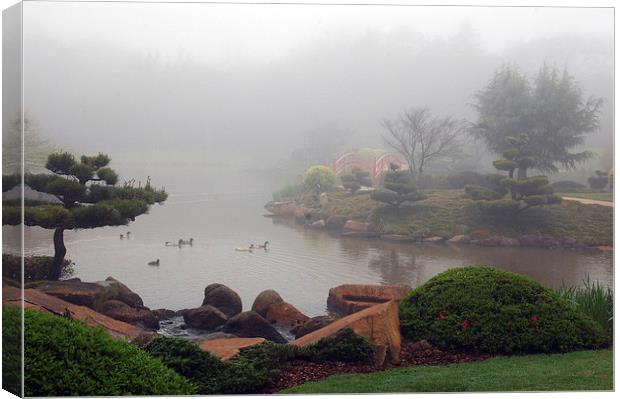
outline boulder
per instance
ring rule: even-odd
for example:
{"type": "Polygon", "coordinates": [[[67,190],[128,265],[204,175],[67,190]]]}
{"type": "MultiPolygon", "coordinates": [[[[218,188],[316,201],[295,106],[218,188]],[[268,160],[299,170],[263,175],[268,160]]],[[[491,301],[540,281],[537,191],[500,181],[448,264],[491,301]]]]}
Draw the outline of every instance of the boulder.
{"type": "Polygon", "coordinates": [[[229,338],[240,338],[233,334],[230,334],[226,333],[219,331],[218,331],[204,335],[200,335],[203,340],[203,341],[207,341],[216,339],[229,338]]]}
{"type": "Polygon", "coordinates": [[[293,216],[295,211],[297,207],[295,201],[283,201],[281,202],[272,202],[268,203],[265,207],[267,210],[275,215],[282,216],[293,216]]]}
{"type": "Polygon", "coordinates": [[[502,236],[500,240],[500,246],[505,247],[516,247],[521,245],[518,239],[507,237],[502,236]]]}
{"type": "Polygon", "coordinates": [[[220,338],[201,342],[198,346],[204,350],[223,360],[227,360],[239,354],[240,349],[251,346],[257,345],[265,342],[265,338],[220,338]]]}
{"type": "Polygon", "coordinates": [[[324,338],[332,336],[341,330],[346,328],[350,328],[357,334],[367,339],[375,351],[374,360],[376,365],[382,366],[388,363],[394,364],[398,364],[400,360],[401,339],[398,306],[397,302],[392,300],[386,303],[373,306],[335,321],[323,328],[310,333],[300,338],[293,341],[292,344],[298,346],[305,346],[313,344],[324,338]]]}
{"type": "Polygon", "coordinates": [[[326,221],[326,229],[334,231],[338,231],[342,230],[347,220],[345,217],[337,216],[329,216],[326,221]]]}
{"type": "Polygon", "coordinates": [[[280,334],[270,323],[257,313],[253,311],[245,311],[229,319],[224,325],[223,332],[238,335],[236,336],[250,338],[261,337],[277,343],[286,343],[287,341],[280,334]]]}
{"type": "Polygon", "coordinates": [[[302,325],[294,331],[296,339],[304,336],[312,332],[323,328],[337,320],[337,319],[331,316],[317,316],[309,319],[302,325]]]}
{"type": "Polygon", "coordinates": [[[47,281],[36,288],[39,290],[39,291],[77,305],[86,306],[95,309],[108,296],[110,296],[110,289],[102,285],[95,283],[91,283],[72,280],[73,281],[47,281]]]}
{"type": "Polygon", "coordinates": [[[286,327],[290,327],[292,328],[300,325],[307,321],[310,318],[304,314],[291,304],[284,302],[278,302],[271,305],[268,309],[266,316],[267,321],[278,326],[286,327]]]}
{"type": "Polygon", "coordinates": [[[24,289],[23,296],[24,301],[22,303],[22,292],[19,288],[11,287],[4,285],[2,290],[3,306],[22,306],[42,312],[49,313],[82,321],[87,325],[91,327],[100,327],[111,336],[126,339],[133,342],[154,333],[149,331],[145,331],[139,327],[119,320],[114,319],[84,306],[76,305],[45,293],[36,289],[24,289]]]}
{"type": "Polygon", "coordinates": [[[176,316],[177,313],[174,311],[169,309],[162,308],[160,309],[156,309],[151,311],[157,316],[159,320],[165,320],[170,319],[176,316]]]}
{"type": "Polygon", "coordinates": [[[256,312],[260,315],[264,317],[267,315],[267,310],[271,305],[276,303],[283,302],[283,300],[277,291],[271,289],[260,292],[254,301],[251,310],[256,312]]]}
{"type": "Polygon", "coordinates": [[[142,298],[122,283],[111,276],[106,278],[105,282],[106,281],[110,282],[112,285],[117,287],[118,293],[115,299],[117,299],[127,304],[132,307],[142,307],[144,306],[142,298]]]}
{"type": "Polygon", "coordinates": [[[234,291],[223,284],[215,283],[206,287],[204,293],[204,299],[201,306],[210,305],[218,309],[228,317],[231,317],[242,312],[242,302],[240,296],[234,291]]]}
{"type": "Polygon", "coordinates": [[[398,234],[385,234],[380,236],[382,237],[380,238],[385,239],[390,241],[405,242],[417,242],[416,238],[411,236],[398,234]]]}
{"type": "Polygon", "coordinates": [[[354,220],[347,220],[343,227],[344,232],[368,232],[369,230],[369,223],[362,222],[354,220]]]}
{"type": "Polygon", "coordinates": [[[407,285],[373,285],[351,284],[345,284],[331,289],[330,288],[327,303],[329,307],[339,312],[346,314],[350,314],[375,305],[393,300],[397,301],[403,298],[407,292],[411,290],[411,287],[407,285]]]}
{"type": "Polygon", "coordinates": [[[315,221],[310,224],[310,227],[318,229],[324,229],[326,226],[325,220],[324,219],[320,219],[320,220],[315,221]]]}
{"type": "Polygon", "coordinates": [[[470,237],[467,235],[455,235],[455,236],[448,240],[447,242],[453,244],[468,244],[470,241],[470,237]]]}
{"type": "Polygon", "coordinates": [[[212,330],[224,324],[229,319],[223,312],[211,305],[205,305],[198,308],[188,310],[188,311],[183,314],[183,319],[188,327],[205,330],[212,330]]]}
{"type": "Polygon", "coordinates": [[[112,299],[104,302],[100,309],[100,312],[117,320],[120,320],[132,324],[141,325],[147,328],[157,330],[159,327],[159,320],[157,316],[147,308],[134,308],[119,300],[112,299]]]}
{"type": "Polygon", "coordinates": [[[431,236],[433,237],[428,237],[423,239],[423,242],[426,243],[440,243],[446,240],[442,237],[438,236],[431,236]]]}

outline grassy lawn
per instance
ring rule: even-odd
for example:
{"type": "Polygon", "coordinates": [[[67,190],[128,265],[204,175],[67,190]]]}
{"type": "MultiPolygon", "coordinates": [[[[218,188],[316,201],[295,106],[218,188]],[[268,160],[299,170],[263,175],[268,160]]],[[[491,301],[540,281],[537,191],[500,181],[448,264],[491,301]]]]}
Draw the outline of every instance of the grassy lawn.
{"type": "Polygon", "coordinates": [[[326,213],[374,223],[376,231],[388,234],[399,234],[417,237],[441,236],[447,238],[460,234],[470,234],[477,230],[485,230],[491,233],[517,238],[525,234],[538,234],[551,235],[557,239],[574,238],[587,245],[593,246],[610,244],[613,240],[613,208],[597,207],[582,204],[572,201],[566,201],[557,205],[529,209],[514,220],[500,222],[485,219],[476,208],[474,201],[465,197],[463,190],[430,190],[425,192],[428,198],[422,201],[402,205],[398,210],[391,209],[383,204],[372,200],[367,193],[353,195],[340,192],[329,194],[329,202],[322,208],[326,213]]]}
{"type": "Polygon", "coordinates": [[[314,393],[371,393],[394,392],[471,392],[494,391],[558,391],[581,390],[613,390],[613,350],[607,350],[573,352],[565,354],[501,357],[479,362],[441,366],[418,366],[392,369],[388,371],[369,374],[355,374],[334,376],[321,381],[306,384],[283,391],[282,393],[309,394],[314,393]]]}
{"type": "Polygon", "coordinates": [[[613,192],[597,192],[595,193],[556,193],[559,195],[565,197],[569,197],[589,199],[602,201],[606,201],[613,202],[613,192]]]}

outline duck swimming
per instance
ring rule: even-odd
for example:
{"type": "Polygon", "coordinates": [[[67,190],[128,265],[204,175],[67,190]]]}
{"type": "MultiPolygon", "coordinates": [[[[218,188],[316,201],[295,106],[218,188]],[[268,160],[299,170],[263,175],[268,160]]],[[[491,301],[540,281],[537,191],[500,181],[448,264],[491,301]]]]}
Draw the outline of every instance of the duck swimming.
{"type": "Polygon", "coordinates": [[[191,237],[189,241],[186,241],[182,239],[179,240],[179,244],[182,245],[188,245],[192,246],[193,244],[194,239],[192,238],[191,237]]]}
{"type": "Polygon", "coordinates": [[[160,262],[160,259],[158,259],[155,261],[148,262],[148,265],[153,266],[159,266],[160,262]]]}
{"type": "Polygon", "coordinates": [[[239,247],[235,248],[235,251],[244,252],[253,252],[251,251],[255,248],[254,244],[252,244],[247,248],[241,248],[239,247]]]}

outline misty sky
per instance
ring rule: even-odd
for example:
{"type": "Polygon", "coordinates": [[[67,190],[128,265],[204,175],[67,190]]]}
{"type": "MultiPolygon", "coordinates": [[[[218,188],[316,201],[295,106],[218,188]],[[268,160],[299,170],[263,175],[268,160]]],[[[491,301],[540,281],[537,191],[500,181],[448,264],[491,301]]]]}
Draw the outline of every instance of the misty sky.
{"type": "Polygon", "coordinates": [[[406,32],[415,32],[425,37],[453,37],[464,29],[470,29],[484,51],[499,52],[513,45],[539,38],[568,34],[607,39],[613,36],[613,12],[609,9],[517,7],[495,7],[369,6],[271,5],[126,3],[126,4],[26,2],[25,30],[31,34],[41,34],[64,42],[91,41],[103,41],[172,61],[190,59],[222,67],[243,66],[268,63],[294,56],[309,48],[335,40],[350,40],[367,35],[387,36],[397,40],[406,32]]]}
{"type": "Polygon", "coordinates": [[[599,153],[610,147],[612,131],[613,67],[613,9],[529,8],[333,6],[25,2],[24,14],[24,41],[25,107],[34,127],[60,147],[88,153],[106,152],[117,160],[153,162],[169,160],[222,164],[222,159],[239,167],[268,167],[291,159],[295,150],[344,132],[347,147],[383,146],[380,120],[394,117],[405,108],[428,106],[434,114],[475,120],[472,96],[492,78],[494,70],[505,63],[515,64],[532,77],[544,63],[565,67],[581,83],[585,97],[595,95],[607,101],[601,117],[601,130],[589,138],[589,145],[599,153]]]}

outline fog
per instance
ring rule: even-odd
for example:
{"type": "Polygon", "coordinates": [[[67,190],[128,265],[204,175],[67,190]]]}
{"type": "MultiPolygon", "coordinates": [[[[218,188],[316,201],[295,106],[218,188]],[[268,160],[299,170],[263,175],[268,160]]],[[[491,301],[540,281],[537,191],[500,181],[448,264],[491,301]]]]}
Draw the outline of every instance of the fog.
{"type": "MultiPolygon", "coordinates": [[[[381,119],[393,117],[407,107],[428,106],[435,114],[475,120],[472,95],[490,80],[495,69],[507,62],[516,65],[531,76],[545,63],[567,69],[581,84],[585,97],[592,95],[605,98],[600,131],[590,135],[586,146],[601,155],[584,167],[590,171],[603,166],[612,139],[613,11],[608,9],[524,9],[449,7],[374,7],[194,5],[36,3],[28,2],[25,9],[24,30],[25,108],[38,133],[51,138],[56,146],[80,153],[106,152],[118,163],[195,163],[217,167],[210,170],[249,169],[288,176],[301,173],[306,165],[298,160],[303,153],[310,162],[328,162],[331,153],[350,148],[383,147],[381,119]],[[321,154],[311,154],[319,146],[321,154]]],[[[478,145],[473,145],[471,168],[489,168],[478,145]]]]}

